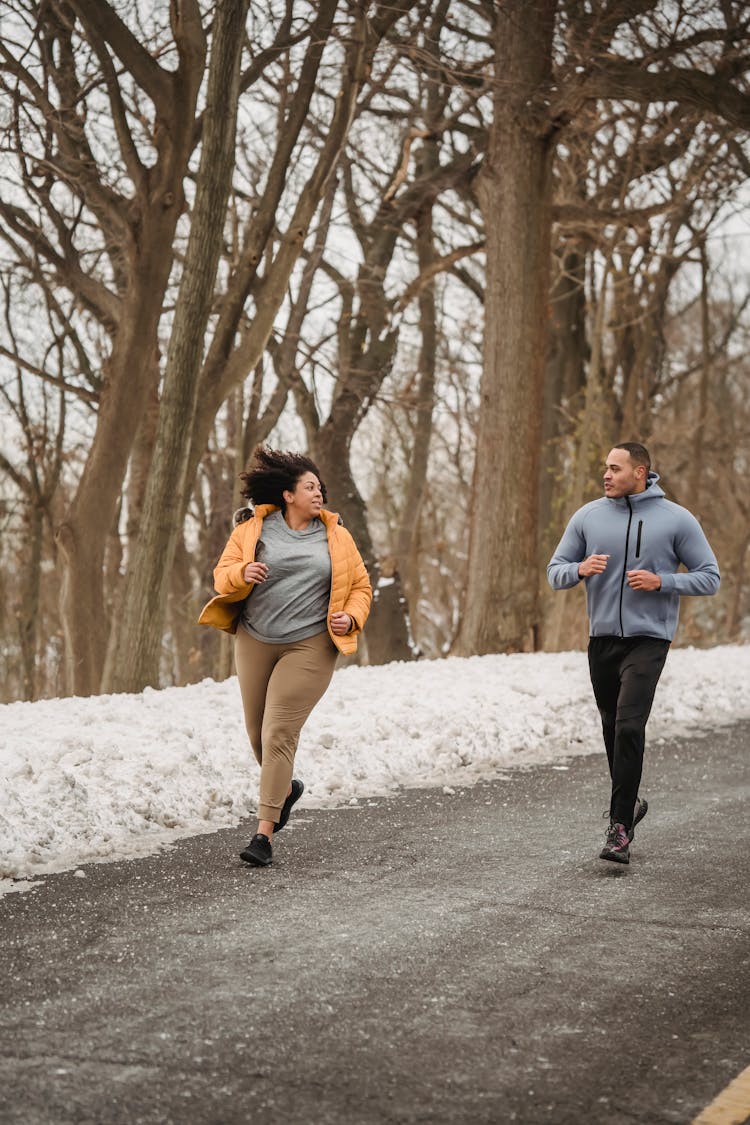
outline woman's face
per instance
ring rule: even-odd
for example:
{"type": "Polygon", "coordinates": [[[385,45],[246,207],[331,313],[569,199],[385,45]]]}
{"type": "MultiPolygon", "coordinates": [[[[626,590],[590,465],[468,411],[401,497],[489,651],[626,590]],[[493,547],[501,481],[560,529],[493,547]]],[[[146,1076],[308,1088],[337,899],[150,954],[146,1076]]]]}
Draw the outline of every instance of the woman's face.
{"type": "Polygon", "coordinates": [[[283,495],[288,509],[292,509],[301,519],[309,520],[318,517],[323,504],[322,490],[318,478],[311,472],[305,472],[297,481],[293,491],[285,491],[283,495]]]}

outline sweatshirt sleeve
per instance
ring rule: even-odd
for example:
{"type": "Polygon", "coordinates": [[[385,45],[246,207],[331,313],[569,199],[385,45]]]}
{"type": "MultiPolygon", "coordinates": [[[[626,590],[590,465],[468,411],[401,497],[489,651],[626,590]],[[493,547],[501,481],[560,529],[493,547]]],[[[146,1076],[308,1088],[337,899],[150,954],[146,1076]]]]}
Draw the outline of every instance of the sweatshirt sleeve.
{"type": "Polygon", "coordinates": [[[579,564],[586,558],[586,541],[581,525],[580,517],[577,512],[571,519],[547,567],[548,580],[553,589],[565,589],[575,587],[581,580],[578,570],[579,564]]]}
{"type": "Polygon", "coordinates": [[[716,558],[701,527],[696,518],[685,511],[674,539],[674,549],[680,563],[687,567],[686,572],[660,573],[662,592],[691,596],[712,595],[716,593],[720,584],[720,573],[716,558]]]}

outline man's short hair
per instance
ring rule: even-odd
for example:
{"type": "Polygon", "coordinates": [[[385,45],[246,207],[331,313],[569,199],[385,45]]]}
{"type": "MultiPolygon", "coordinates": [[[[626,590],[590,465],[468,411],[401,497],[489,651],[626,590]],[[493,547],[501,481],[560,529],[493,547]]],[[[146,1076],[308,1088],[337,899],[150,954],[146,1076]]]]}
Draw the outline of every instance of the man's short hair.
{"type": "Polygon", "coordinates": [[[648,474],[651,466],[650,456],[648,451],[645,446],[640,443],[634,442],[625,442],[614,445],[614,448],[625,450],[629,453],[632,462],[636,465],[645,465],[648,474]]]}

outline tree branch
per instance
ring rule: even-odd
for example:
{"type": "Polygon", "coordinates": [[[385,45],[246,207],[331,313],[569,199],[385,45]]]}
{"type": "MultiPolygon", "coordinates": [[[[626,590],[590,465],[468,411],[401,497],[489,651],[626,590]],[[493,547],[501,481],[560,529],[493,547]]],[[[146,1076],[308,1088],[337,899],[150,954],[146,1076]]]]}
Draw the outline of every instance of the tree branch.
{"type": "Polygon", "coordinates": [[[142,188],[144,181],[145,171],[132,137],[128,123],[121,90],[110,55],[105,43],[95,28],[90,28],[89,41],[99,60],[108,94],[112,111],[112,117],[124,162],[129,174],[137,189],[142,188]]]}
{"type": "MultiPolygon", "coordinates": [[[[33,272],[37,272],[33,263],[9,235],[9,231],[13,231],[44,260],[56,270],[60,283],[67,287],[84,303],[100,322],[110,329],[116,327],[120,319],[120,303],[117,297],[105,286],[82,269],[76,255],[75,260],[60,254],[48,241],[41,231],[22,209],[0,200],[0,215],[5,221],[7,229],[0,233],[33,272]]],[[[68,254],[73,253],[72,242],[68,254]]]]}
{"type": "Polygon", "coordinates": [[[16,353],[0,344],[0,355],[4,356],[12,361],[19,367],[43,381],[52,385],[79,398],[88,404],[97,405],[100,397],[97,393],[86,388],[77,386],[66,381],[61,376],[56,376],[32,363],[16,353]]]}
{"type": "Polygon", "coordinates": [[[86,28],[96,34],[108,44],[138,84],[153,102],[159,116],[169,120],[173,114],[173,86],[171,76],[155,60],[130,31],[110,5],[102,0],[69,0],[70,5],[86,28]]]}
{"type": "Polygon", "coordinates": [[[670,198],[652,206],[638,209],[599,208],[585,204],[557,204],[552,207],[553,220],[563,226],[590,229],[614,223],[630,226],[643,226],[650,219],[672,209],[675,202],[670,198]]]}
{"type": "Polygon", "coordinates": [[[400,312],[409,304],[436,275],[443,272],[451,271],[457,262],[483,250],[486,244],[484,240],[480,240],[469,245],[457,248],[448,254],[434,259],[425,270],[416,277],[407,287],[397,301],[394,307],[394,312],[400,312]]]}
{"type": "Polygon", "coordinates": [[[605,56],[595,70],[575,88],[564,91],[558,99],[552,101],[549,111],[552,119],[564,118],[579,111],[587,100],[604,98],[644,103],[661,102],[675,102],[724,119],[729,124],[744,130],[750,130],[750,95],[743,92],[723,77],[698,70],[672,66],[662,68],[656,72],[646,70],[642,62],[626,60],[612,56],[605,56]]]}

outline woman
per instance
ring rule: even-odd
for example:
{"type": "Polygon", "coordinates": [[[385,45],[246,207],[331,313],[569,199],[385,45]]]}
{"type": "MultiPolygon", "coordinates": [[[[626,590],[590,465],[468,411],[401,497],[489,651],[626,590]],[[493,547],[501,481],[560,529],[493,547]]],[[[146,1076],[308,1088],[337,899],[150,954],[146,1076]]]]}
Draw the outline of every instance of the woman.
{"type": "Polygon", "coordinates": [[[338,515],[323,508],[327,493],[314,463],[303,455],[257,446],[250,471],[240,475],[244,483],[242,494],[254,504],[234,517],[237,524],[213,573],[217,596],[205,606],[198,621],[236,634],[235,658],[249,740],[261,769],[257,832],[240,856],[253,866],[268,866],[272,861],[271,836],[282,829],[305,786],[291,775],[301,728],[330,683],[338,653],[352,654],[369,612],[372,594],[367,572],[351,535],[345,530],[338,515]]]}

